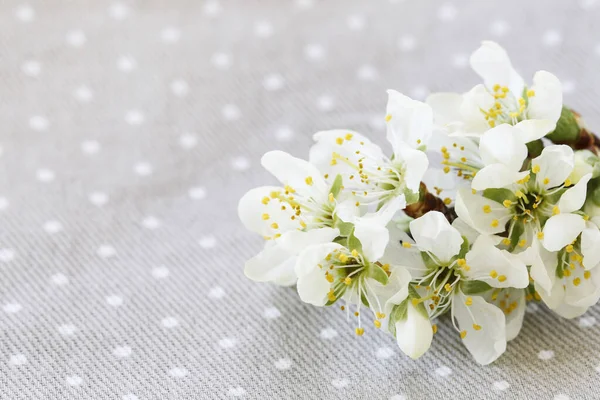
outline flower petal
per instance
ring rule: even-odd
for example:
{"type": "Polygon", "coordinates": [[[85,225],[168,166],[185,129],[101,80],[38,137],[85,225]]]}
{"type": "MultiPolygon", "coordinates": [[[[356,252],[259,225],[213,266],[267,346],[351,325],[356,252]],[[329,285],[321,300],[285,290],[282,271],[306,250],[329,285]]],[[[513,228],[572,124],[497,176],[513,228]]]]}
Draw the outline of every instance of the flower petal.
{"type": "Polygon", "coordinates": [[[462,341],[478,363],[486,365],[492,362],[502,355],[506,349],[506,325],[504,313],[497,307],[487,302],[481,296],[471,296],[471,306],[466,306],[466,297],[461,291],[457,291],[453,298],[452,307],[453,318],[455,318],[461,331],[465,333],[462,341]]]}
{"type": "Polygon", "coordinates": [[[557,252],[548,252],[541,244],[537,238],[534,240],[531,248],[535,251],[535,255],[534,259],[530,261],[531,268],[530,269],[530,275],[535,282],[537,287],[541,288],[547,293],[551,293],[556,281],[556,271],[558,264],[557,252]]]}
{"type": "Polygon", "coordinates": [[[485,165],[489,165],[499,163],[506,165],[508,169],[517,172],[521,169],[523,162],[527,156],[528,151],[524,141],[519,136],[520,131],[511,125],[506,124],[502,124],[485,132],[481,138],[480,143],[480,150],[482,159],[485,165]]]}
{"type": "Polygon", "coordinates": [[[574,214],[561,214],[563,213],[553,216],[546,221],[543,230],[543,244],[546,249],[550,251],[558,251],[574,241],[577,237],[585,228],[585,221],[580,215],[574,214]]]}
{"type": "Polygon", "coordinates": [[[271,193],[284,191],[281,187],[271,186],[264,186],[252,189],[245,194],[240,200],[238,204],[238,215],[245,228],[263,236],[270,236],[279,233],[298,228],[300,225],[289,218],[293,215],[293,211],[290,206],[283,210],[281,208],[281,202],[270,198],[271,193]],[[274,229],[272,225],[274,222],[278,224],[278,228],[274,229]]]}
{"type": "Polygon", "coordinates": [[[280,285],[286,286],[293,285],[296,281],[296,274],[294,268],[296,260],[295,254],[288,251],[278,244],[274,243],[270,243],[260,253],[246,262],[244,272],[247,277],[252,280],[258,282],[273,282],[280,285]]]}
{"type": "Polygon", "coordinates": [[[589,222],[581,234],[581,251],[583,258],[584,256],[583,263],[584,267],[588,270],[596,267],[600,262],[600,231],[596,225],[589,222]]]}
{"type": "Polygon", "coordinates": [[[495,234],[503,232],[506,224],[512,217],[509,210],[501,204],[477,194],[473,194],[470,189],[462,189],[458,191],[455,206],[455,210],[458,216],[466,223],[478,231],[483,234],[495,234]],[[490,210],[487,213],[483,210],[490,210]]]}
{"type": "Polygon", "coordinates": [[[530,119],[548,120],[555,123],[560,119],[563,103],[563,96],[561,83],[557,77],[551,73],[546,71],[537,71],[533,79],[533,84],[531,88],[535,93],[534,97],[529,97],[528,102],[527,114],[530,119]]]}
{"type": "Polygon", "coordinates": [[[308,231],[293,230],[284,234],[279,238],[278,242],[282,247],[288,251],[298,253],[310,246],[331,242],[339,235],[339,229],[326,227],[324,228],[312,229],[308,231]]]}
{"type": "Polygon", "coordinates": [[[378,260],[383,256],[389,241],[389,232],[386,227],[394,215],[407,205],[403,195],[390,200],[376,212],[355,219],[355,229],[354,233],[361,243],[364,254],[368,260],[373,262],[378,260]]]}
{"type": "Polygon", "coordinates": [[[296,273],[298,277],[297,288],[301,301],[318,306],[324,306],[327,302],[327,295],[330,289],[330,284],[327,280],[323,271],[317,266],[328,254],[337,249],[344,248],[340,245],[335,243],[329,243],[312,246],[307,248],[298,256],[295,268],[296,273]]]}
{"type": "Polygon", "coordinates": [[[587,190],[587,185],[588,181],[592,178],[592,174],[590,173],[581,178],[574,186],[566,190],[562,195],[558,203],[558,206],[561,213],[570,213],[578,210],[582,208],[585,202],[587,190]]]}
{"type": "Polygon", "coordinates": [[[387,139],[391,143],[395,154],[399,153],[400,148],[406,144],[413,148],[428,144],[433,128],[433,113],[431,107],[426,104],[412,99],[394,90],[388,90],[388,101],[386,110],[387,114],[387,139]]]}
{"type": "MultiPolygon", "coordinates": [[[[490,128],[488,123],[482,110],[488,110],[494,106],[495,98],[484,85],[479,84],[474,87],[468,92],[463,95],[463,101],[461,105],[460,110],[464,124],[463,129],[465,135],[474,135],[479,136],[490,128]]],[[[452,133],[457,135],[457,132],[452,133]]]]}
{"type": "Polygon", "coordinates": [[[427,156],[423,151],[413,149],[407,146],[401,146],[397,153],[398,159],[404,161],[404,178],[407,188],[413,192],[418,193],[420,185],[424,175],[427,170],[429,163],[427,156]]]}
{"type": "Polygon", "coordinates": [[[540,169],[536,176],[536,180],[539,185],[545,188],[551,188],[562,184],[568,177],[571,173],[574,167],[574,155],[573,151],[569,146],[563,145],[551,145],[543,148],[541,155],[532,160],[532,164],[533,168],[539,167],[540,169]]]}
{"type": "Polygon", "coordinates": [[[426,102],[432,109],[433,111],[434,122],[439,125],[443,125],[462,120],[460,109],[462,101],[462,95],[455,93],[433,93],[427,97],[426,102]]]}
{"type": "Polygon", "coordinates": [[[431,345],[433,335],[433,331],[430,320],[416,309],[412,302],[408,300],[407,309],[407,316],[405,320],[396,322],[395,326],[396,330],[396,338],[399,348],[407,355],[413,359],[417,359],[427,351],[431,345]]]}
{"type": "Polygon", "coordinates": [[[556,126],[556,122],[548,119],[527,119],[529,120],[524,120],[516,124],[515,126],[520,132],[519,136],[524,143],[528,143],[540,139],[546,135],[554,130],[556,126]]]}
{"type": "Polygon", "coordinates": [[[577,307],[589,307],[597,303],[600,298],[600,270],[595,269],[589,270],[585,270],[582,268],[575,268],[570,276],[564,280],[565,288],[565,303],[577,307]]]}
{"type": "Polygon", "coordinates": [[[472,188],[476,190],[484,190],[490,188],[501,188],[509,186],[528,175],[528,172],[518,172],[509,168],[503,164],[498,163],[489,165],[479,170],[472,181],[472,188]]]}
{"type": "Polygon", "coordinates": [[[488,41],[483,41],[481,47],[474,52],[470,58],[470,63],[472,68],[484,81],[487,87],[491,88],[495,85],[507,86],[514,95],[520,96],[523,90],[524,84],[522,77],[513,69],[512,65],[507,53],[501,46],[494,42],[488,41]]]}
{"type": "Polygon", "coordinates": [[[412,235],[420,250],[430,252],[436,256],[440,262],[448,262],[459,253],[463,240],[461,234],[451,225],[443,214],[437,211],[431,211],[410,222],[410,230],[412,235]]]}

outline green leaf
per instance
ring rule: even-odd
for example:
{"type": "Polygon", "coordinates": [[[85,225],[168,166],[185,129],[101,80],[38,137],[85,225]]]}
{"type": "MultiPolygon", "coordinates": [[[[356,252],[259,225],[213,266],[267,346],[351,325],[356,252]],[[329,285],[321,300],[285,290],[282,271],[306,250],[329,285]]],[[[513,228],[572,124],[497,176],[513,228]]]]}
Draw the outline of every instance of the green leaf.
{"type": "Polygon", "coordinates": [[[368,268],[368,276],[373,279],[377,281],[383,285],[387,284],[389,278],[387,274],[379,265],[375,264],[370,264],[368,268]]]}
{"type": "Polygon", "coordinates": [[[509,251],[511,252],[515,249],[518,244],[519,240],[521,236],[525,230],[524,224],[522,221],[518,220],[513,222],[511,235],[510,236],[510,242],[509,251]]]}
{"type": "Polygon", "coordinates": [[[347,242],[347,248],[351,251],[356,250],[360,253],[362,253],[362,245],[360,241],[354,234],[354,230],[352,230],[352,231],[348,237],[347,242]]]}
{"type": "Polygon", "coordinates": [[[489,199],[497,202],[501,204],[507,199],[513,202],[517,202],[517,197],[511,190],[504,188],[490,188],[483,191],[483,196],[489,199]]]}
{"type": "Polygon", "coordinates": [[[330,192],[333,196],[335,198],[337,198],[342,186],[342,176],[339,174],[338,174],[335,179],[331,187],[330,192]]]}
{"type": "Polygon", "coordinates": [[[547,135],[545,136],[553,142],[562,143],[568,142],[571,143],[576,141],[579,137],[581,129],[573,112],[568,108],[563,106],[560,118],[557,122],[555,130],[547,135]]]}
{"type": "Polygon", "coordinates": [[[335,225],[335,227],[339,229],[341,237],[342,236],[347,237],[353,232],[354,228],[354,224],[353,224],[349,222],[344,222],[340,220],[338,220],[338,221],[335,225]]]}
{"type": "Polygon", "coordinates": [[[486,282],[473,280],[466,280],[461,283],[461,289],[464,294],[471,295],[479,294],[487,291],[493,288],[488,284],[486,282]]]}

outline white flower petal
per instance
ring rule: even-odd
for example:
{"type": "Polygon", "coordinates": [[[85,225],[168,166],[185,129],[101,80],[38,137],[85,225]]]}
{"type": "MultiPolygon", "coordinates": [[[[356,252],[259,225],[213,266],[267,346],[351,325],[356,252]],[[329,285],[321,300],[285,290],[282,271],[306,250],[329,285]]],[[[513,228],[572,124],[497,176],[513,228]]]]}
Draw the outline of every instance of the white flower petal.
{"type": "Polygon", "coordinates": [[[354,219],[355,229],[354,233],[361,243],[364,255],[372,262],[379,260],[383,256],[389,241],[389,232],[386,227],[394,215],[407,205],[403,195],[391,200],[384,204],[377,212],[354,219]]]}
{"type": "Polygon", "coordinates": [[[411,233],[420,250],[430,252],[436,256],[440,262],[448,262],[459,253],[463,240],[461,234],[453,227],[452,227],[443,214],[437,211],[430,211],[424,215],[410,222],[410,227],[411,233]]]}
{"type": "Polygon", "coordinates": [[[487,87],[490,88],[497,84],[509,87],[510,91],[517,96],[520,96],[524,87],[524,83],[522,78],[513,68],[510,60],[505,50],[495,42],[488,41],[484,41],[479,49],[478,49],[470,56],[470,63],[472,68],[484,81],[487,87]]]}
{"type": "Polygon", "coordinates": [[[335,243],[329,243],[308,247],[298,256],[295,268],[296,273],[298,277],[297,288],[301,301],[318,306],[324,306],[327,302],[327,295],[330,289],[330,284],[327,280],[323,271],[317,266],[326,256],[334,250],[344,248],[340,245],[335,243]]]}
{"type": "Polygon", "coordinates": [[[432,109],[433,111],[434,122],[439,125],[443,125],[462,120],[460,109],[462,101],[462,95],[455,93],[433,93],[427,97],[426,102],[432,109]]]}
{"type": "Polygon", "coordinates": [[[574,214],[561,214],[563,213],[553,216],[546,221],[543,230],[543,246],[550,251],[558,251],[574,241],[577,237],[585,228],[585,221],[580,215],[574,214]]]}
{"type": "Polygon", "coordinates": [[[562,195],[558,203],[558,206],[561,213],[570,213],[578,210],[582,208],[584,204],[586,197],[587,189],[587,185],[588,181],[593,177],[591,173],[584,176],[572,187],[566,190],[562,195]]]}
{"type": "Polygon", "coordinates": [[[271,151],[262,156],[261,163],[264,168],[277,178],[283,185],[289,185],[299,193],[307,194],[307,197],[313,197],[318,201],[326,201],[328,196],[328,188],[323,178],[321,173],[315,166],[304,160],[292,156],[287,153],[280,151],[271,151]]]}
{"type": "Polygon", "coordinates": [[[380,322],[382,323],[381,330],[387,332],[389,319],[393,306],[399,304],[407,298],[408,294],[408,286],[411,280],[411,275],[404,267],[398,266],[393,266],[390,268],[391,272],[386,285],[381,285],[380,283],[370,279],[369,285],[373,292],[373,296],[377,297],[377,301],[371,302],[370,299],[371,309],[375,312],[383,312],[387,316],[380,322]],[[384,306],[382,310],[376,309],[375,304],[384,306]]]}
{"type": "Polygon", "coordinates": [[[506,322],[506,338],[508,342],[515,339],[521,330],[524,318],[526,306],[525,291],[518,289],[506,289],[510,295],[507,299],[505,295],[505,300],[507,304],[512,304],[516,301],[517,307],[508,313],[505,314],[506,322]]]}
{"type": "Polygon", "coordinates": [[[402,146],[397,153],[398,158],[404,162],[405,168],[404,178],[407,188],[413,192],[418,193],[420,185],[424,175],[427,170],[429,163],[427,156],[423,151],[413,149],[407,146],[402,146]]]}
{"type": "Polygon", "coordinates": [[[554,130],[556,126],[556,122],[548,119],[527,119],[529,120],[524,120],[516,124],[515,126],[520,132],[519,136],[524,143],[528,143],[540,139],[546,135],[554,130]]]}
{"type": "Polygon", "coordinates": [[[523,162],[527,156],[528,151],[524,141],[519,136],[520,131],[516,128],[507,124],[502,124],[485,132],[481,138],[480,143],[480,150],[482,159],[485,165],[489,165],[499,163],[506,165],[508,169],[516,172],[520,171],[523,162]]]}
{"type": "Polygon", "coordinates": [[[480,233],[477,231],[460,218],[456,218],[452,223],[452,226],[459,231],[462,236],[466,237],[470,244],[474,243],[480,233]]]}
{"type": "Polygon", "coordinates": [[[509,168],[503,164],[498,163],[494,164],[488,165],[477,172],[476,176],[472,181],[472,188],[476,190],[484,190],[490,188],[501,188],[509,186],[513,184],[518,180],[523,179],[529,172],[518,172],[509,168]]]}
{"type": "Polygon", "coordinates": [[[455,210],[458,216],[466,223],[482,234],[495,234],[503,232],[506,224],[512,217],[509,210],[501,204],[477,194],[473,194],[470,189],[461,189],[458,192],[455,204],[455,210]],[[487,213],[483,210],[490,206],[491,211],[487,213]]]}
{"type": "Polygon", "coordinates": [[[600,262],[600,231],[596,225],[589,222],[581,234],[581,251],[583,258],[584,256],[583,263],[584,267],[588,270],[596,267],[600,262]]]}
{"type": "Polygon", "coordinates": [[[547,293],[551,293],[556,281],[556,271],[558,264],[557,253],[547,251],[541,244],[537,238],[534,240],[531,248],[535,251],[535,255],[534,259],[530,261],[531,268],[530,269],[530,275],[535,282],[537,287],[541,288],[547,293]]]}
{"type": "Polygon", "coordinates": [[[600,298],[600,271],[596,269],[589,270],[587,271],[582,268],[575,268],[572,272],[571,276],[565,278],[565,303],[577,307],[589,307],[597,303],[600,298]]]}
{"type": "Polygon", "coordinates": [[[546,71],[539,71],[534,75],[532,89],[536,94],[529,98],[529,102],[527,110],[528,118],[533,119],[548,120],[556,123],[559,119],[562,111],[563,101],[562,87],[558,78],[554,75],[546,71]]]}
{"type": "Polygon", "coordinates": [[[488,110],[494,106],[495,98],[484,85],[480,84],[474,87],[468,92],[463,95],[463,101],[460,107],[460,111],[464,125],[463,129],[465,134],[475,134],[479,136],[490,128],[487,120],[481,110],[488,110]]]}
{"type": "Polygon", "coordinates": [[[284,189],[274,186],[265,186],[252,189],[245,194],[240,200],[238,204],[238,215],[245,228],[263,236],[270,236],[275,233],[280,233],[300,226],[293,222],[290,218],[293,213],[292,209],[281,210],[281,205],[278,201],[270,199],[271,192],[280,192],[284,189]],[[279,227],[277,232],[271,226],[272,222],[277,222],[279,227]],[[262,202],[265,197],[270,198],[266,205],[262,202]],[[269,216],[268,220],[263,218],[265,214],[269,216]]]}
{"type": "Polygon", "coordinates": [[[433,334],[433,330],[429,318],[421,314],[410,301],[408,301],[407,310],[407,318],[403,321],[399,321],[395,323],[396,333],[396,338],[399,348],[407,355],[413,359],[417,359],[427,351],[431,345],[433,334]]]}
{"type": "Polygon", "coordinates": [[[481,296],[471,296],[472,304],[469,306],[465,305],[466,297],[462,292],[458,291],[454,296],[452,304],[452,310],[453,316],[456,320],[460,329],[466,333],[462,341],[478,363],[486,365],[492,362],[502,355],[506,349],[506,325],[504,313],[497,307],[487,302],[481,296]]]}
{"type": "Polygon", "coordinates": [[[564,302],[565,293],[565,289],[562,284],[557,284],[553,285],[550,291],[547,291],[543,288],[536,282],[534,284],[536,290],[544,302],[550,309],[555,310],[559,308],[564,302]]]}
{"type": "Polygon", "coordinates": [[[386,110],[389,121],[387,123],[388,128],[387,133],[387,139],[391,143],[394,150],[394,154],[399,154],[400,148],[406,144],[413,148],[428,144],[433,128],[433,113],[431,107],[426,104],[412,99],[393,90],[388,90],[388,101],[386,110]]]}
{"type": "Polygon", "coordinates": [[[308,231],[293,230],[282,235],[277,241],[282,247],[288,251],[298,253],[306,248],[310,246],[331,242],[339,235],[339,230],[336,228],[330,228],[326,227],[324,228],[312,229],[308,231]]]}
{"type": "Polygon", "coordinates": [[[288,251],[276,243],[268,243],[264,250],[257,255],[246,262],[244,272],[249,279],[259,282],[273,282],[285,286],[293,285],[296,281],[296,275],[294,267],[296,260],[295,254],[288,251]]]}
{"type": "Polygon", "coordinates": [[[536,175],[536,180],[539,185],[546,188],[551,188],[562,184],[568,177],[571,173],[574,167],[574,155],[573,151],[569,146],[563,145],[551,145],[544,148],[541,155],[532,160],[532,165],[534,169],[537,165],[541,169],[536,175]],[[547,177],[548,181],[545,181],[547,177]]]}

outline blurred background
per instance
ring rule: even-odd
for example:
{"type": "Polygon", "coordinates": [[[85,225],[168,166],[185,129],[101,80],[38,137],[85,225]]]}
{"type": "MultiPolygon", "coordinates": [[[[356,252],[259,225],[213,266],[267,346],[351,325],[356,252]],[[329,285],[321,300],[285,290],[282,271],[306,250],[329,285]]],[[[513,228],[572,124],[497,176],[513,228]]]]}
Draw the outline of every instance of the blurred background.
{"type": "Polygon", "coordinates": [[[251,187],[276,182],[259,166],[260,155],[275,148],[306,158],[314,131],[345,127],[363,132],[383,144],[386,89],[393,88],[421,101],[434,91],[465,91],[480,81],[467,64],[469,56],[482,40],[496,40],[507,49],[517,70],[528,80],[539,69],[549,70],[562,79],[566,103],[582,113],[592,131],[599,133],[600,1],[348,0],[148,0],[144,1],[54,0],[0,0],[0,399],[220,399],[224,398],[425,399],[432,398],[591,399],[600,370],[598,306],[576,321],[559,320],[542,306],[530,305],[522,335],[509,345],[506,355],[489,367],[476,366],[448,321],[443,322],[431,351],[416,363],[402,355],[391,336],[371,330],[358,339],[338,309],[318,309],[302,304],[293,289],[252,283],[243,276],[243,262],[260,250],[263,240],[243,230],[237,219],[237,200],[251,187]]]}

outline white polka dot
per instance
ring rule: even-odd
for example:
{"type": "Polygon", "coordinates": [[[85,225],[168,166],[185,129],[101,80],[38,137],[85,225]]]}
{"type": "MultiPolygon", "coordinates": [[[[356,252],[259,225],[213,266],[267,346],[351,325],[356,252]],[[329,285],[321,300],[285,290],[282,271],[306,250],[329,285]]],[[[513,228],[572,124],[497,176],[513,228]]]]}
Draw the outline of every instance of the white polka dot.
{"type": "Polygon", "coordinates": [[[262,83],[264,88],[269,91],[275,91],[279,90],[284,87],[284,78],[279,74],[271,74],[269,75],[268,75],[264,78],[262,83]]]}
{"type": "Polygon", "coordinates": [[[495,389],[501,391],[503,391],[509,388],[510,386],[510,385],[507,381],[503,380],[501,381],[497,381],[493,383],[494,390],[495,389]]]}
{"type": "Polygon", "coordinates": [[[222,109],[222,116],[227,120],[233,121],[236,120],[240,119],[241,115],[241,111],[240,111],[239,107],[233,104],[226,104],[222,109]]]}
{"type": "Polygon", "coordinates": [[[97,250],[97,255],[103,258],[108,258],[112,257],[116,255],[116,251],[115,248],[109,245],[101,245],[97,250]]]}
{"type": "Polygon", "coordinates": [[[117,68],[122,71],[125,72],[129,72],[133,70],[137,67],[137,63],[135,59],[133,57],[126,55],[122,56],[117,59],[117,68]]]}
{"type": "Polygon", "coordinates": [[[161,221],[157,218],[153,216],[147,216],[149,217],[145,217],[142,221],[142,226],[147,229],[151,229],[151,230],[159,228],[161,225],[161,221]]]}
{"type": "Polygon", "coordinates": [[[338,336],[338,335],[337,331],[332,328],[326,328],[320,331],[320,337],[327,340],[332,339],[338,336]]]}
{"type": "Polygon", "coordinates": [[[290,359],[286,358],[284,358],[277,360],[275,363],[275,367],[279,370],[286,370],[290,368],[292,363],[290,359]]]}
{"type": "Polygon", "coordinates": [[[188,84],[185,80],[179,79],[174,81],[169,85],[173,94],[179,97],[183,97],[187,95],[189,92],[189,86],[188,84]]]}
{"type": "Polygon", "coordinates": [[[346,379],[344,378],[341,378],[337,379],[333,379],[331,383],[335,388],[340,389],[346,387],[349,383],[350,382],[346,379]]]}
{"type": "Polygon", "coordinates": [[[579,327],[583,328],[587,328],[592,327],[596,324],[596,318],[592,316],[588,316],[590,317],[581,317],[579,320],[579,327]]]}
{"type": "Polygon", "coordinates": [[[30,22],[34,20],[35,16],[35,10],[29,5],[20,5],[22,6],[17,7],[15,11],[15,14],[16,18],[23,22],[30,22]]]}
{"type": "Polygon", "coordinates": [[[580,7],[584,9],[590,9],[594,7],[598,4],[598,0],[580,0],[579,3],[580,7]]]}
{"type": "Polygon", "coordinates": [[[335,106],[335,101],[332,96],[326,95],[321,95],[317,100],[317,107],[320,111],[327,112],[328,112],[333,110],[335,106]]]}
{"type": "Polygon", "coordinates": [[[269,22],[265,21],[260,21],[255,24],[254,29],[254,33],[257,37],[261,38],[265,38],[269,37],[273,35],[273,28],[271,24],[269,22]]]}
{"type": "Polygon", "coordinates": [[[179,143],[182,148],[187,150],[191,149],[197,145],[198,141],[197,137],[195,134],[191,133],[183,133],[179,138],[179,143]]]}
{"type": "Polygon", "coordinates": [[[242,396],[246,394],[246,390],[241,387],[237,387],[233,388],[230,388],[228,391],[228,395],[232,397],[238,397],[242,396]]]}
{"type": "Polygon", "coordinates": [[[225,292],[223,288],[221,287],[213,287],[209,292],[209,297],[217,299],[223,298],[225,296],[225,292]]]}
{"type": "Polygon", "coordinates": [[[452,63],[454,67],[459,68],[464,68],[468,66],[469,64],[469,56],[465,54],[454,54],[452,58],[452,63]]]}
{"type": "Polygon", "coordinates": [[[58,221],[54,220],[51,220],[44,223],[43,228],[46,232],[50,234],[54,234],[59,232],[63,230],[63,228],[62,224],[58,221]]]}
{"type": "Polygon", "coordinates": [[[323,59],[326,53],[325,49],[322,45],[318,44],[307,44],[304,49],[304,53],[307,59],[314,61],[317,61],[323,59]]]}
{"type": "Polygon", "coordinates": [[[55,178],[55,173],[49,169],[41,168],[36,171],[36,177],[39,181],[47,183],[53,181],[55,178]]]}
{"type": "Polygon", "coordinates": [[[506,35],[510,30],[510,26],[506,21],[502,20],[498,20],[493,22],[492,22],[490,26],[490,33],[496,36],[500,37],[506,35]]]}
{"type": "Polygon", "coordinates": [[[564,394],[557,394],[554,398],[554,400],[570,400],[569,396],[564,394]]]}
{"type": "Polygon", "coordinates": [[[115,295],[109,295],[111,296],[107,296],[105,299],[108,305],[115,307],[120,307],[123,303],[123,299],[121,296],[115,295]]]}
{"type": "Polygon", "coordinates": [[[438,11],[437,15],[440,20],[445,21],[450,21],[456,18],[457,12],[457,10],[455,6],[449,3],[446,3],[439,8],[438,11]]]}
{"type": "Polygon", "coordinates": [[[168,373],[171,377],[178,378],[182,378],[188,375],[189,373],[187,369],[180,367],[176,367],[169,370],[168,373]]]}
{"type": "Polygon", "coordinates": [[[149,163],[145,162],[142,162],[135,164],[133,169],[136,174],[140,176],[148,176],[152,174],[153,173],[153,169],[151,165],[149,163]]]}
{"type": "Polygon", "coordinates": [[[538,311],[539,309],[539,308],[538,304],[534,303],[535,302],[531,302],[527,305],[526,310],[529,313],[534,313],[538,311]]]}
{"type": "Polygon", "coordinates": [[[122,20],[126,18],[130,15],[130,10],[128,6],[124,4],[120,3],[115,3],[110,6],[109,7],[108,12],[111,17],[116,20],[122,20]]]}
{"type": "Polygon", "coordinates": [[[414,50],[416,46],[416,40],[414,36],[408,35],[407,35],[400,37],[398,40],[398,46],[401,50],[406,52],[414,50]]]}
{"type": "Polygon", "coordinates": [[[74,325],[70,324],[65,324],[58,327],[58,332],[62,335],[67,336],[71,336],[75,334],[77,330],[77,329],[74,325]]]}
{"type": "Polygon", "coordinates": [[[561,82],[562,90],[564,94],[568,94],[574,92],[576,88],[576,84],[574,81],[570,80],[562,80],[561,82]]]}
{"type": "Polygon", "coordinates": [[[113,351],[113,355],[117,357],[122,358],[128,357],[131,355],[132,351],[131,347],[127,346],[118,346],[120,347],[116,347],[113,351]]]}
{"type": "Polygon", "coordinates": [[[347,18],[346,22],[349,29],[357,31],[360,30],[364,29],[366,23],[365,19],[363,15],[357,15],[352,15],[347,18]]]}
{"type": "Polygon", "coordinates": [[[205,188],[203,187],[193,187],[188,190],[188,196],[193,199],[196,200],[200,200],[205,198],[207,194],[205,188]]]}
{"type": "Polygon", "coordinates": [[[161,40],[165,43],[175,43],[179,41],[181,37],[181,32],[179,28],[175,27],[167,27],[162,30],[160,34],[161,40]]]}
{"type": "Polygon", "coordinates": [[[5,210],[9,205],[9,200],[4,197],[0,197],[0,211],[5,210]]]}
{"type": "Polygon", "coordinates": [[[83,102],[89,102],[93,99],[94,95],[92,90],[88,87],[84,85],[79,87],[73,92],[73,95],[78,101],[83,102]]]}
{"type": "Polygon", "coordinates": [[[294,134],[291,128],[287,126],[280,126],[275,132],[275,139],[281,142],[285,142],[290,140],[294,135],[294,134]]]}
{"type": "Polygon", "coordinates": [[[34,116],[30,118],[29,123],[30,128],[35,130],[37,131],[41,131],[46,130],[49,126],[49,122],[47,118],[43,116],[34,116]]]}
{"type": "Polygon", "coordinates": [[[281,315],[280,311],[277,308],[273,307],[268,307],[270,308],[266,308],[263,312],[263,317],[267,319],[275,319],[280,317],[281,315]]]}
{"type": "Polygon", "coordinates": [[[381,359],[387,359],[395,355],[395,353],[393,349],[389,347],[381,347],[383,348],[379,348],[376,353],[376,356],[381,359]]]}
{"type": "Polygon", "coordinates": [[[27,357],[23,354],[14,354],[13,356],[12,354],[9,360],[9,364],[13,366],[18,366],[23,365],[27,363],[27,357]]]}
{"type": "Polygon", "coordinates": [[[161,320],[161,325],[166,328],[170,329],[175,327],[179,325],[179,321],[176,318],[172,317],[167,317],[161,320]]]}
{"type": "Polygon", "coordinates": [[[22,72],[26,75],[32,77],[37,77],[41,72],[41,65],[38,61],[30,60],[25,62],[24,62],[21,67],[22,72]]]}
{"type": "Polygon", "coordinates": [[[250,168],[250,164],[249,160],[245,157],[239,156],[240,157],[236,157],[231,160],[231,166],[234,170],[239,171],[244,171],[249,169],[250,168]]]}
{"type": "Polygon", "coordinates": [[[364,81],[371,81],[375,80],[378,76],[378,72],[377,71],[373,66],[369,65],[363,65],[358,69],[357,74],[357,78],[364,81]]]}
{"type": "Polygon", "coordinates": [[[133,125],[140,125],[145,121],[145,117],[143,113],[139,110],[129,110],[125,115],[125,120],[128,124],[133,125]]]}
{"type": "Polygon", "coordinates": [[[597,367],[596,365],[595,371],[596,369],[596,372],[600,373],[600,363],[597,367]]]}
{"type": "Polygon", "coordinates": [[[100,207],[107,203],[109,198],[107,194],[102,192],[93,192],[89,194],[88,198],[91,203],[99,207],[100,207]]]}
{"type": "Polygon", "coordinates": [[[406,397],[404,395],[398,394],[393,396],[389,399],[392,400],[406,400],[406,397]]]}
{"type": "Polygon", "coordinates": [[[165,266],[160,266],[152,269],[152,276],[156,279],[163,279],[168,277],[169,275],[169,269],[165,266]]]}
{"type": "Polygon", "coordinates": [[[543,44],[548,47],[552,47],[558,45],[562,42],[562,35],[559,31],[555,30],[548,30],[543,34],[542,39],[543,44]]]}
{"type": "Polygon", "coordinates": [[[122,400],[139,400],[138,396],[137,396],[133,394],[127,394],[122,397],[122,400]]]}
{"type": "Polygon", "coordinates": [[[215,53],[211,58],[211,63],[217,68],[223,70],[225,70],[231,67],[232,63],[232,58],[230,54],[224,53],[215,53]]]}
{"type": "Polygon", "coordinates": [[[61,286],[69,283],[69,278],[65,275],[61,273],[57,273],[57,274],[52,275],[50,279],[52,284],[59,286],[61,286]]]}
{"type": "Polygon", "coordinates": [[[446,377],[452,374],[452,370],[449,367],[445,366],[440,366],[442,367],[438,367],[435,371],[436,374],[441,377],[446,377]]]}
{"type": "Polygon", "coordinates": [[[99,142],[95,140],[86,140],[81,143],[81,149],[83,153],[91,155],[94,154],[98,153],[101,147],[99,142]]]}
{"type": "Polygon", "coordinates": [[[541,360],[548,360],[554,357],[554,351],[550,350],[543,350],[538,353],[538,358],[541,360]]]}
{"type": "Polygon", "coordinates": [[[424,86],[415,86],[410,92],[410,94],[413,99],[419,100],[423,100],[428,96],[429,92],[428,88],[424,86]]]}
{"type": "Polygon", "coordinates": [[[80,386],[83,381],[83,379],[81,377],[77,376],[70,376],[66,378],[66,383],[70,386],[80,386]]]}
{"type": "Polygon", "coordinates": [[[22,308],[22,306],[20,304],[16,303],[10,303],[3,305],[3,311],[6,313],[13,314],[19,312],[22,308]]]}
{"type": "Polygon", "coordinates": [[[86,42],[87,40],[86,36],[84,32],[80,30],[71,30],[73,31],[69,31],[66,35],[66,40],[68,45],[75,47],[79,47],[83,46],[86,42]]]}
{"type": "Polygon", "coordinates": [[[233,338],[224,338],[220,340],[219,341],[218,343],[220,347],[225,349],[232,348],[237,344],[237,339],[233,338]]]}
{"type": "Polygon", "coordinates": [[[209,0],[205,2],[203,9],[205,15],[209,17],[215,17],[219,15],[222,11],[222,7],[220,3],[218,1],[214,0],[209,0]]]}
{"type": "Polygon", "coordinates": [[[8,262],[12,261],[15,257],[15,252],[13,249],[7,248],[2,248],[4,249],[0,249],[0,262],[8,262]]]}
{"type": "Polygon", "coordinates": [[[200,246],[204,249],[210,249],[215,248],[217,244],[217,239],[213,236],[207,236],[200,238],[198,242],[200,246]]]}

